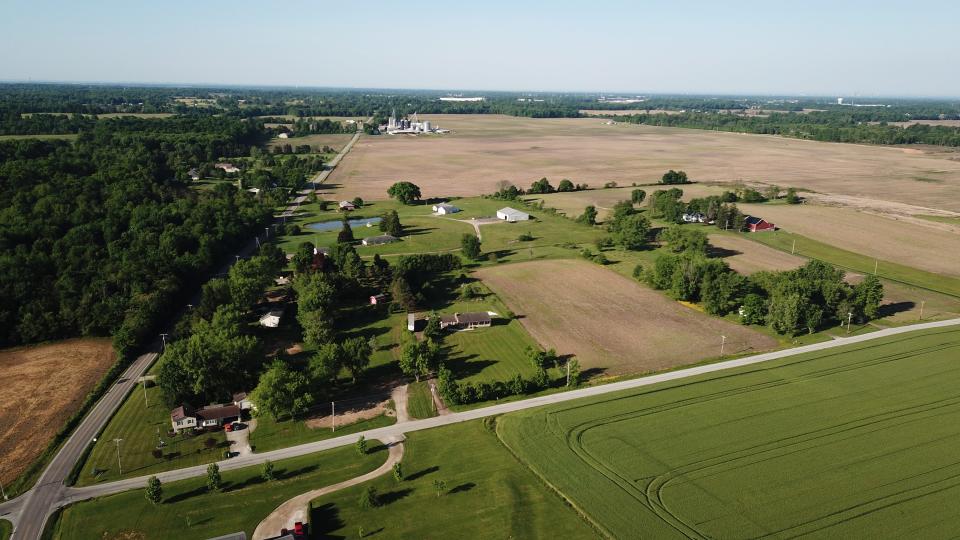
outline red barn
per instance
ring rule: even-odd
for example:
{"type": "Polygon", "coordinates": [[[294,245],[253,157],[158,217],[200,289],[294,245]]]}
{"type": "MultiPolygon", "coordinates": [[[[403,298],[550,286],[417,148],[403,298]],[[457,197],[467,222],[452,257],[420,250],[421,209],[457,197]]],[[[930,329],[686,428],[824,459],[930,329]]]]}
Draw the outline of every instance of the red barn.
{"type": "Polygon", "coordinates": [[[776,229],[775,224],[768,222],[762,218],[751,216],[746,216],[744,222],[749,231],[749,232],[772,231],[776,229]]]}

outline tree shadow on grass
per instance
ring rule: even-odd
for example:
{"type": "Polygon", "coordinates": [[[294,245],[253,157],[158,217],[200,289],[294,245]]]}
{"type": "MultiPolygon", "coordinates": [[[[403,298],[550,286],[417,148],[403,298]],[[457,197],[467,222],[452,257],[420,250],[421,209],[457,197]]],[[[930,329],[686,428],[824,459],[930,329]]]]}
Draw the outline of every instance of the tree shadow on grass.
{"type": "Polygon", "coordinates": [[[878,317],[887,317],[899,313],[909,311],[916,307],[916,303],[911,301],[905,301],[901,302],[898,302],[880,305],[878,309],[878,317]]]}
{"type": "Polygon", "coordinates": [[[310,515],[310,539],[342,539],[344,536],[329,534],[332,532],[343,528],[346,525],[340,517],[339,510],[335,504],[331,503],[327,503],[317,507],[312,508],[310,515]]]}
{"type": "Polygon", "coordinates": [[[473,489],[477,485],[472,482],[468,482],[459,485],[453,488],[449,492],[450,494],[454,494],[458,493],[467,492],[473,489]]]}
{"type": "Polygon", "coordinates": [[[413,492],[413,488],[405,488],[384,493],[378,496],[378,502],[382,505],[386,506],[402,499],[408,496],[413,492]]]}
{"type": "Polygon", "coordinates": [[[284,469],[277,470],[275,475],[277,479],[282,480],[291,478],[312,472],[318,469],[318,465],[307,465],[307,466],[292,470],[288,471],[284,469]]]}
{"type": "Polygon", "coordinates": [[[164,504],[171,504],[190,499],[191,498],[207,493],[207,488],[204,486],[200,486],[192,490],[178,494],[164,500],[164,504]]]}
{"type": "Polygon", "coordinates": [[[431,466],[431,467],[421,470],[406,477],[406,480],[411,481],[416,480],[422,477],[438,471],[439,471],[439,466],[431,466]]]}
{"type": "Polygon", "coordinates": [[[234,491],[261,484],[266,481],[260,476],[252,476],[241,482],[230,482],[224,490],[226,492],[234,491]]]}

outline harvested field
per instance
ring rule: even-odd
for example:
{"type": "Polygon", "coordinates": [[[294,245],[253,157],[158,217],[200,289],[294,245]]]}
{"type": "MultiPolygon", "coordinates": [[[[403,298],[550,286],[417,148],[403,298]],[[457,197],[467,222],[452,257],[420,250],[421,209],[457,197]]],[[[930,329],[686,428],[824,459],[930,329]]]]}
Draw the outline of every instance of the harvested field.
{"type": "Polygon", "coordinates": [[[775,271],[788,270],[800,267],[807,262],[805,258],[789,254],[765,245],[755,242],[743,237],[724,234],[710,234],[709,238],[712,254],[723,259],[732,269],[741,274],[747,275],[766,270],[775,271]]]}
{"type": "Polygon", "coordinates": [[[594,264],[578,260],[552,260],[521,263],[484,268],[475,273],[520,317],[520,321],[543,347],[556,349],[559,354],[573,354],[585,369],[596,368],[608,374],[622,374],[648,372],[696,362],[719,355],[721,335],[727,335],[726,353],[731,354],[759,351],[777,346],[776,340],[748,328],[702,314],[679,304],[618,274],[594,264]]]}
{"type": "Polygon", "coordinates": [[[115,361],[110,339],[75,339],[55,343],[0,351],[0,368],[7,392],[0,404],[0,465],[0,480],[6,485],[22,472],[46,447],[52,438],[115,361]]]}
{"type": "Polygon", "coordinates": [[[899,538],[950,537],[960,530],[960,514],[955,512],[958,487],[956,450],[960,405],[955,390],[959,381],[960,330],[947,328],[905,334],[664,383],[653,386],[509,414],[499,418],[496,431],[517,456],[580,509],[611,538],[635,538],[639,530],[648,538],[899,538]]]}
{"type": "MultiPolygon", "coordinates": [[[[828,244],[860,254],[940,274],[960,276],[960,235],[938,227],[938,223],[932,222],[928,225],[922,222],[899,220],[856,211],[851,209],[810,205],[768,205],[743,204],[739,207],[744,212],[760,216],[786,230],[828,244]]],[[[803,254],[803,245],[797,245],[797,252],[803,254]]]]}
{"type": "Polygon", "coordinates": [[[922,207],[960,211],[960,160],[955,152],[930,151],[926,148],[906,148],[818,142],[767,136],[623,124],[607,125],[603,118],[535,119],[490,115],[424,115],[420,116],[454,132],[441,136],[384,136],[363,138],[331,176],[331,182],[348,187],[350,192],[367,199],[382,198],[389,185],[398,180],[411,180],[422,188],[424,196],[465,196],[492,192],[498,180],[508,180],[524,187],[543,176],[599,186],[613,180],[623,185],[655,182],[667,169],[685,169],[697,181],[776,183],[783,187],[800,187],[824,193],[900,202],[922,207]],[[919,181],[915,178],[929,178],[936,181],[919,181]]]}

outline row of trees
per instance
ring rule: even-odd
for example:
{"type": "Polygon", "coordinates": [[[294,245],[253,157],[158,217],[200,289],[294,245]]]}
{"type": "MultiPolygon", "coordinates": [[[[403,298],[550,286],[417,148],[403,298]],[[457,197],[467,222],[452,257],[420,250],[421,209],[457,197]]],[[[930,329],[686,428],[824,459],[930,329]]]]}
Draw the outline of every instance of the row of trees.
{"type": "Polygon", "coordinates": [[[674,226],[661,233],[661,240],[669,244],[671,253],[659,256],[648,270],[638,270],[635,274],[654,288],[665,291],[675,299],[701,303],[707,313],[721,316],[739,309],[743,324],[766,324],[779,333],[792,335],[805,330],[811,333],[821,328],[850,319],[864,321],[877,317],[884,290],[876,276],[868,276],[855,286],[844,281],[844,273],[825,263],[815,260],[798,269],[779,272],[760,272],[747,278],[731,270],[724,261],[707,257],[707,238],[703,230],[674,226]]]}
{"type": "Polygon", "coordinates": [[[441,364],[438,371],[437,382],[437,389],[446,402],[455,405],[461,405],[538,392],[554,386],[564,386],[573,387],[579,385],[581,373],[579,363],[576,359],[570,359],[565,362],[553,350],[545,351],[528,347],[527,354],[535,373],[528,379],[519,374],[506,381],[477,381],[470,383],[458,381],[452,371],[441,364]],[[551,379],[548,373],[548,369],[553,369],[563,374],[558,379],[551,379]]]}

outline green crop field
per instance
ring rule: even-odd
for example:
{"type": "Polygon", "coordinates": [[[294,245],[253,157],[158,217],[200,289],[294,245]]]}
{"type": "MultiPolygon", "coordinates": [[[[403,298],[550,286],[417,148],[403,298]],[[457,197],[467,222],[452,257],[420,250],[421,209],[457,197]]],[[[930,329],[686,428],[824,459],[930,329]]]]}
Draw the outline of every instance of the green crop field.
{"type": "Polygon", "coordinates": [[[955,390],[960,380],[960,329],[941,329],[907,334],[606,396],[507,415],[498,422],[498,435],[519,457],[613,537],[815,537],[842,538],[955,536],[960,530],[956,501],[960,493],[960,459],[955,451],[960,440],[960,400],[955,390]]]}
{"type": "Polygon", "coordinates": [[[261,477],[261,466],[222,472],[224,491],[212,493],[206,491],[206,476],[163,484],[163,501],[155,506],[146,499],[142,488],[72,505],[65,509],[52,538],[64,540],[83,539],[158,539],[200,540],[244,530],[249,538],[261,520],[286,500],[312,489],[337,483],[376,469],[386,458],[386,447],[372,444],[371,453],[359,457],[352,446],[275,462],[276,480],[266,483],[261,477]]]}
{"type": "Polygon", "coordinates": [[[499,444],[490,422],[474,421],[408,434],[402,465],[405,480],[398,482],[390,475],[314,500],[311,521],[312,532],[316,538],[356,538],[360,528],[375,538],[550,538],[565,539],[596,538],[596,532],[499,444]],[[369,485],[375,486],[382,505],[369,511],[358,508],[358,495],[369,485]],[[439,479],[446,484],[439,497],[433,485],[439,479]]]}
{"type": "Polygon", "coordinates": [[[162,405],[159,387],[154,386],[147,389],[147,400],[150,407],[145,406],[142,386],[134,389],[99,437],[83,466],[77,479],[77,485],[85,485],[144,475],[217,461],[223,458],[223,453],[228,446],[222,430],[192,436],[184,433],[170,438],[166,432],[171,428],[169,408],[162,405]],[[118,475],[117,446],[113,441],[118,438],[123,439],[120,448],[123,475],[118,475]],[[162,450],[162,458],[153,457],[153,452],[158,446],[158,436],[166,443],[162,450]],[[207,439],[213,439],[213,445],[208,447],[207,439]]]}
{"type": "Polygon", "coordinates": [[[411,418],[416,419],[422,419],[437,416],[437,412],[428,383],[424,381],[411,383],[408,386],[408,395],[407,410],[411,418]]]}

